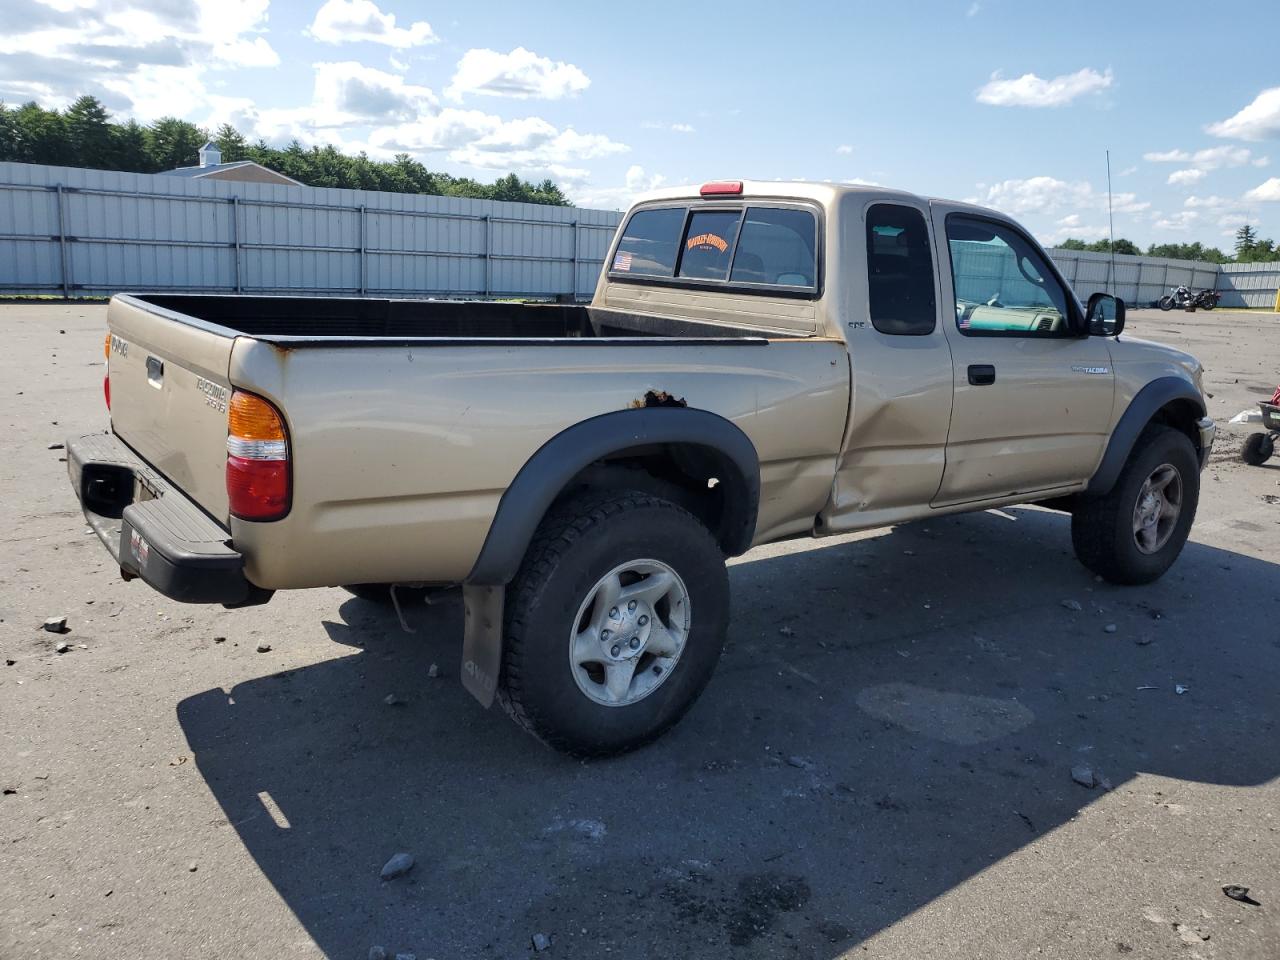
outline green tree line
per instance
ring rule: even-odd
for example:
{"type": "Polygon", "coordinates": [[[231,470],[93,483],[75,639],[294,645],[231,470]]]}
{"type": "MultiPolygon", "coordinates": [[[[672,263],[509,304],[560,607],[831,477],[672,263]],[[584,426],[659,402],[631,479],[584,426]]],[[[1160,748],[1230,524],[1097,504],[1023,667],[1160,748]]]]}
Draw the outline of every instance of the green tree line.
{"type": "Polygon", "coordinates": [[[227,123],[211,133],[187,121],[167,116],[144,126],[133,120],[115,123],[100,102],[92,96],[82,96],[64,110],[45,109],[34,102],[11,108],[0,102],[0,160],[148,173],[195,165],[199,148],[209,139],[220,147],[224,164],[249,159],[309,186],[358,189],[536,203],[565,206],[569,202],[557,185],[549,179],[533,184],[512,173],[489,184],[430,170],[407,154],[399,154],[391,161],[372,160],[364,153],[350,157],[332,145],[305,148],[295,140],[282,150],[260,140],[253,144],[227,123]]]}
{"type": "MultiPolygon", "coordinates": [[[[1127,239],[1119,238],[1114,241],[1114,252],[1118,254],[1140,255],[1218,263],[1266,262],[1280,260],[1280,247],[1272,239],[1260,239],[1253,228],[1246,224],[1236,232],[1233,257],[1214,247],[1205,247],[1200,242],[1151,244],[1144,252],[1138,245],[1127,239]]],[[[1057,245],[1060,249],[1107,253],[1112,251],[1112,243],[1105,239],[1089,242],[1072,238],[1057,245]]]]}

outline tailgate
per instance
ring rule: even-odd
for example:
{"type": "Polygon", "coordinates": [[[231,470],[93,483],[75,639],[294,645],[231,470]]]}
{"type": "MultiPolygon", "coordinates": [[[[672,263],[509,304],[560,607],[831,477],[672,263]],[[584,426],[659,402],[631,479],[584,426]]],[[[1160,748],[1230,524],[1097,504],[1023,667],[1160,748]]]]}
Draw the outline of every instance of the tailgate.
{"type": "Polygon", "coordinates": [[[152,312],[128,298],[112,298],[107,314],[111,338],[108,363],[113,430],[140,456],[211,515],[225,524],[228,518],[225,482],[229,361],[234,337],[205,325],[190,325],[168,311],[152,312]]]}

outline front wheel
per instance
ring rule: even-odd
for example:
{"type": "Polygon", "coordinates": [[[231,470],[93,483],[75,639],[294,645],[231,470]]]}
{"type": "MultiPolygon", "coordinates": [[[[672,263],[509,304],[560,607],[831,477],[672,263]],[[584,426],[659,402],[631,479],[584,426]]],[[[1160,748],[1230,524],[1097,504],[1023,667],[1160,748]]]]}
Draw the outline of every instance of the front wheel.
{"type": "Polygon", "coordinates": [[[561,505],[543,522],[507,595],[500,698],[515,721],[551,747],[579,756],[605,756],[631,750],[656,738],[680,719],[710,679],[724,643],[729,613],[728,577],[717,541],[699,520],[670,501],[629,489],[584,496],[561,505]]]}
{"type": "Polygon", "coordinates": [[[1197,454],[1189,438],[1178,430],[1162,425],[1152,425],[1140,436],[1111,492],[1097,498],[1082,497],[1072,515],[1072,541],[1078,559],[1088,568],[1113,583],[1127,585],[1148,583],[1160,578],[1175,561],[1187,540],[1198,504],[1200,474],[1197,454]]]}
{"type": "Polygon", "coordinates": [[[1173,309],[1174,301],[1172,297],[1168,295],[1166,295],[1159,298],[1158,303],[1159,308],[1163,311],[1169,311],[1173,309]]]}
{"type": "Polygon", "coordinates": [[[1274,441],[1270,435],[1265,433],[1255,433],[1248,436],[1242,446],[1240,456],[1244,463],[1251,465],[1261,465],[1271,458],[1274,451],[1274,441]]]}

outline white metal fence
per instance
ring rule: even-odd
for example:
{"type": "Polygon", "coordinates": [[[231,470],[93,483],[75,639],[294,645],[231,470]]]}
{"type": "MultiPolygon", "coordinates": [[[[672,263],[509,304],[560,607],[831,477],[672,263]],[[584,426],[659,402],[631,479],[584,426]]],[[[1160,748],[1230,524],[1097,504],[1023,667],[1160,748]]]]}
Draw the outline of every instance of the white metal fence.
{"type": "Polygon", "coordinates": [[[1110,254],[1056,249],[1048,251],[1064,276],[1073,286],[1082,301],[1095,291],[1112,292],[1134,306],[1147,306],[1174,287],[1185,285],[1192,288],[1215,288],[1221,295],[1220,306],[1225,307],[1274,307],[1280,280],[1280,263],[1213,264],[1204,262],[1139,256],[1115,255],[1113,268],[1110,254]]]}
{"type": "MultiPolygon", "coordinates": [[[[620,214],[609,211],[378,192],[208,180],[0,162],[0,293],[81,296],[140,290],[363,294],[387,296],[590,296],[620,214]]],[[[1280,281],[1280,264],[1208,264],[1202,262],[1053,249],[1050,254],[1082,300],[1096,290],[1112,292],[1134,305],[1147,305],[1175,286],[1212,287],[1222,293],[1222,306],[1272,307],[1280,281]]]]}
{"type": "Polygon", "coordinates": [[[589,296],[620,215],[615,212],[458,198],[225,181],[196,181],[173,177],[0,162],[0,292],[24,294],[101,295],[128,289],[273,293],[297,292],[397,296],[589,296]]]}
{"type": "Polygon", "coordinates": [[[1194,288],[1216,288],[1219,272],[1218,265],[1204,262],[1117,254],[1113,259],[1110,254],[1068,250],[1055,248],[1048,251],[1066,280],[1071,283],[1080,299],[1085,301],[1091,293],[1099,291],[1111,293],[1136,306],[1147,306],[1174,287],[1184,285],[1194,288]]]}
{"type": "Polygon", "coordinates": [[[1277,301],[1277,290],[1280,285],[1280,262],[1263,263],[1222,264],[1217,289],[1223,295],[1220,302],[1223,307],[1239,306],[1275,308],[1277,301]]]}

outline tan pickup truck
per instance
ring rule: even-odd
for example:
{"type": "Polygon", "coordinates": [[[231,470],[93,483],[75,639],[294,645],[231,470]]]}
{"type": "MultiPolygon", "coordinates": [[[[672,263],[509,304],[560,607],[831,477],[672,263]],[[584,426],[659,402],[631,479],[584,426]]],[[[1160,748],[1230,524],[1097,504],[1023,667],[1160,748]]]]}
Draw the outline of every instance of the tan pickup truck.
{"type": "Polygon", "coordinates": [[[1097,293],[1083,307],[1035,241],[1014,222],[991,210],[876,188],[734,180],[654,193],[631,208],[614,241],[590,306],[333,298],[129,295],[112,298],[106,343],[111,431],[70,442],[69,475],[88,519],[122,569],[176,600],[233,606],[265,602],[275,590],[344,585],[371,598],[410,597],[413,589],[461,584],[465,610],[462,681],[486,706],[497,696],[520,724],[552,746],[585,756],[642,745],[676,722],[712,676],[730,617],[726,558],[780,538],[829,535],[1029,501],[1068,511],[1078,559],[1113,583],[1149,583],[1172,565],[1188,537],[1215,428],[1206,413],[1198,361],[1168,347],[1123,337],[1124,303],[1097,293]]]}

